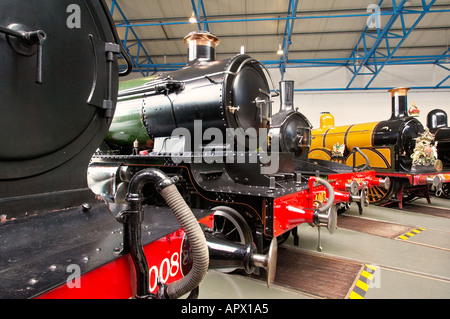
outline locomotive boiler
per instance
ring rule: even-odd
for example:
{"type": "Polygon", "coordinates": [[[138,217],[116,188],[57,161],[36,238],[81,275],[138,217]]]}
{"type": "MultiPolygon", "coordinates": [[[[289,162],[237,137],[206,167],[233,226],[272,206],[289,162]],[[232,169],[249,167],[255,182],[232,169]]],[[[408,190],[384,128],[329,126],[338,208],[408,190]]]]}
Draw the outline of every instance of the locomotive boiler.
{"type": "MultiPolygon", "coordinates": [[[[185,40],[188,50],[188,60],[186,66],[179,70],[151,77],[122,82],[119,94],[117,111],[103,145],[92,159],[88,173],[89,184],[95,192],[114,204],[124,202],[131,178],[142,170],[150,167],[159,169],[169,176],[178,180],[177,186],[188,206],[194,209],[215,211],[213,228],[208,231],[219,237],[240,243],[255,242],[259,255],[269,251],[274,238],[279,242],[285,240],[293,228],[302,223],[326,227],[332,234],[336,226],[336,214],[333,189],[327,181],[319,177],[308,177],[295,170],[294,153],[273,147],[269,148],[267,139],[271,114],[271,91],[268,73],[259,61],[245,54],[241,54],[221,60],[215,60],[215,51],[220,39],[206,31],[195,31],[186,36],[185,40]],[[324,194],[321,199],[315,199],[318,193],[324,194]]],[[[145,204],[158,206],[164,204],[151,187],[142,191],[145,204]]]]}
{"type": "MultiPolygon", "coordinates": [[[[284,152],[290,152],[294,154],[295,162],[295,169],[306,176],[319,176],[328,180],[332,186],[335,192],[334,203],[337,207],[338,213],[342,213],[349,209],[352,202],[356,202],[359,208],[360,213],[362,213],[362,206],[368,206],[367,195],[368,189],[375,186],[389,189],[390,181],[389,177],[381,178],[375,176],[375,170],[367,170],[368,162],[361,167],[349,166],[339,163],[317,159],[308,159],[312,138],[311,132],[312,126],[307,118],[294,107],[294,81],[289,81],[285,80],[280,82],[280,108],[279,113],[273,114],[269,134],[269,141],[272,137],[276,137],[279,142],[279,149],[284,152]]],[[[360,152],[358,148],[354,148],[351,153],[360,152]]]]}
{"type": "MultiPolygon", "coordinates": [[[[237,135],[237,142],[258,138],[260,129],[266,128],[269,120],[270,98],[270,90],[260,62],[244,54],[215,62],[215,47],[220,40],[212,34],[195,32],[184,38],[189,48],[189,60],[187,66],[178,71],[148,79],[141,79],[130,85],[144,84],[120,91],[119,98],[123,103],[123,112],[141,117],[142,123],[136,122],[136,126],[131,126],[124,130],[117,120],[112,126],[105,141],[112,147],[120,147],[122,152],[130,151],[135,140],[140,148],[147,147],[150,140],[154,143],[153,148],[162,151],[166,148],[173,153],[173,146],[168,144],[168,139],[178,127],[188,131],[192,138],[184,141],[183,150],[187,149],[187,144],[191,144],[191,152],[201,152],[205,143],[203,137],[204,131],[225,136],[231,131],[237,135]],[[136,110],[136,95],[143,96],[136,110]],[[201,136],[193,136],[196,132],[201,136]]],[[[117,117],[122,118],[121,112],[117,117]]],[[[217,144],[223,144],[222,140],[217,144]]]]}
{"type": "Polygon", "coordinates": [[[375,187],[368,195],[369,202],[376,204],[383,204],[389,201],[398,202],[400,207],[407,201],[417,197],[428,197],[428,185],[431,184],[440,189],[443,183],[449,182],[448,177],[442,169],[442,165],[448,168],[448,162],[436,158],[433,149],[434,138],[439,143],[438,139],[430,135],[417,119],[408,115],[407,104],[407,94],[408,88],[398,88],[390,90],[392,101],[392,111],[390,120],[341,126],[334,126],[334,116],[328,113],[322,114],[320,121],[320,128],[313,130],[313,138],[309,157],[315,159],[333,160],[332,149],[338,147],[343,149],[342,160],[346,163],[355,162],[358,166],[364,159],[360,156],[349,153],[353,147],[358,147],[370,161],[370,167],[377,171],[377,176],[390,177],[392,182],[387,190],[375,187]],[[426,147],[427,151],[421,152],[419,147],[426,147]],[[431,136],[433,141],[429,140],[431,136]],[[419,145],[418,141],[422,141],[419,145]]]}
{"type": "MultiPolygon", "coordinates": [[[[131,60],[122,46],[107,6],[102,0],[69,0],[16,1],[6,0],[0,3],[0,56],[5,65],[0,75],[0,129],[2,133],[0,157],[0,298],[177,298],[185,294],[196,298],[199,285],[209,268],[236,267],[251,272],[257,267],[266,269],[269,279],[273,279],[276,260],[276,246],[272,240],[266,255],[258,254],[255,244],[249,241],[234,243],[212,232],[213,210],[189,208],[179,192],[177,175],[150,166],[131,176],[124,203],[109,205],[89,188],[86,177],[90,159],[108,131],[116,109],[119,76],[131,72],[131,60]],[[154,204],[160,201],[163,205],[144,205],[144,192],[153,191],[154,204]],[[117,59],[120,53],[129,67],[119,73],[117,59]]],[[[162,90],[170,90],[169,84],[162,90]]]]}

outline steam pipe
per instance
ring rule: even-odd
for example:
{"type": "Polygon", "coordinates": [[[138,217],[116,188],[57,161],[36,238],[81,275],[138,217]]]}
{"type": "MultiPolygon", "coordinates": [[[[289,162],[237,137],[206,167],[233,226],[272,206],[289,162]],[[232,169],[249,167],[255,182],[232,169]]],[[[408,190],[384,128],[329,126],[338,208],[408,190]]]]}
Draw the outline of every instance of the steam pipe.
{"type": "Polygon", "coordinates": [[[329,197],[326,204],[322,206],[317,209],[319,213],[322,213],[328,211],[328,210],[334,203],[334,191],[330,183],[323,179],[319,177],[310,177],[309,180],[309,187],[311,191],[313,187],[313,183],[316,182],[324,186],[328,191],[328,195],[329,197]]]}
{"type": "Polygon", "coordinates": [[[209,264],[209,256],[207,243],[202,230],[197,220],[177,189],[175,185],[176,179],[169,178],[166,174],[157,169],[149,168],[140,171],[131,179],[126,199],[131,209],[120,213],[121,218],[120,220],[126,224],[125,231],[125,237],[126,245],[130,250],[131,255],[136,272],[137,284],[137,297],[146,297],[150,295],[149,288],[149,272],[148,266],[141,242],[141,223],[143,218],[142,203],[143,198],[142,193],[143,188],[148,182],[153,182],[157,191],[159,192],[173,212],[182,227],[185,231],[191,245],[193,257],[193,265],[188,275],[179,280],[160,289],[158,296],[162,298],[178,298],[197,287],[203,279],[207,272],[209,264]]]}
{"type": "Polygon", "coordinates": [[[314,224],[318,226],[326,226],[330,233],[334,233],[336,226],[336,207],[334,206],[335,196],[334,190],[329,182],[319,177],[310,177],[308,182],[310,191],[311,191],[314,185],[314,181],[322,185],[327,189],[328,193],[328,199],[325,205],[319,207],[315,210],[314,215],[314,224]]]}
{"type": "Polygon", "coordinates": [[[353,157],[353,170],[361,172],[368,168],[369,164],[369,160],[367,156],[357,147],[355,146],[352,151],[353,157]],[[362,168],[358,169],[356,169],[356,152],[357,152],[364,158],[366,162],[362,168]]]}
{"type": "Polygon", "coordinates": [[[117,218],[120,222],[124,224],[124,250],[121,252],[124,254],[129,252],[135,268],[136,280],[136,298],[142,298],[149,295],[149,276],[148,265],[141,242],[141,234],[142,212],[138,211],[125,210],[125,211],[120,212],[117,218]]]}

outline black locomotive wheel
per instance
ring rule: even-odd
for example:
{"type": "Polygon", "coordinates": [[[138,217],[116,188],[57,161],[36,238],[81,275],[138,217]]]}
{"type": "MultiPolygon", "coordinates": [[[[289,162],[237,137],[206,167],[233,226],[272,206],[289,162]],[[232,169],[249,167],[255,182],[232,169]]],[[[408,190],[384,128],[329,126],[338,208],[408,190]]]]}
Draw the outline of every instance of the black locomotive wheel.
{"type": "Polygon", "coordinates": [[[337,213],[338,215],[342,214],[349,210],[350,208],[350,203],[339,203],[336,205],[337,213]]]}
{"type": "Polygon", "coordinates": [[[213,229],[216,234],[219,233],[222,238],[242,244],[246,244],[253,241],[253,236],[249,226],[243,217],[234,209],[230,207],[224,206],[214,207],[214,224],[213,229]]]}
{"type": "Polygon", "coordinates": [[[403,195],[402,200],[403,203],[407,203],[413,201],[415,199],[420,198],[420,196],[414,192],[412,192],[404,191],[403,195]]]}
{"type": "Polygon", "coordinates": [[[440,192],[436,192],[436,196],[440,197],[441,198],[445,198],[450,199],[450,184],[448,183],[444,183],[440,192]]]}
{"type": "MultiPolygon", "coordinates": [[[[246,244],[253,241],[253,236],[250,228],[244,218],[234,209],[230,207],[224,206],[220,206],[213,208],[214,214],[214,221],[213,228],[215,235],[224,239],[242,244],[246,244]]],[[[220,269],[221,272],[228,273],[233,272],[236,268],[228,268],[224,269],[220,269]]]]}
{"type": "Polygon", "coordinates": [[[369,202],[369,204],[377,205],[381,205],[385,203],[390,199],[392,198],[394,191],[394,187],[395,181],[392,181],[389,188],[387,189],[381,186],[375,186],[371,188],[368,189],[367,198],[369,202]]]}

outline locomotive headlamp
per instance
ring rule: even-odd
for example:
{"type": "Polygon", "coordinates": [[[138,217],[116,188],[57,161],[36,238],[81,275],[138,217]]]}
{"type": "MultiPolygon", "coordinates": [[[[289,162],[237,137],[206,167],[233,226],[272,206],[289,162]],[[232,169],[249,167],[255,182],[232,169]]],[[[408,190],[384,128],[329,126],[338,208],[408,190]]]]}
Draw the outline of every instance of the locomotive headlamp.
{"type": "Polygon", "coordinates": [[[189,19],[190,24],[191,23],[197,23],[197,20],[194,12],[193,11],[189,19]]]}
{"type": "Polygon", "coordinates": [[[284,53],[284,49],[283,51],[282,46],[283,45],[279,44],[279,49],[278,47],[277,54],[279,55],[283,55],[284,53]]]}

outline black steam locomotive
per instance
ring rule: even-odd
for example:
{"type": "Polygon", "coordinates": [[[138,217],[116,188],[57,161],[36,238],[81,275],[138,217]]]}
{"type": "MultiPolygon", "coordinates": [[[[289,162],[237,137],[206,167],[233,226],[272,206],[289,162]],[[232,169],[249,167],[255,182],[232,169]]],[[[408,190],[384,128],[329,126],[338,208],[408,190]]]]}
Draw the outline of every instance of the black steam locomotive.
{"type": "MultiPolygon", "coordinates": [[[[121,44],[107,6],[102,0],[59,0],[21,1],[4,0],[0,4],[0,57],[4,64],[0,76],[0,127],[2,134],[0,145],[0,298],[176,298],[188,293],[193,297],[208,268],[230,266],[251,272],[257,267],[264,267],[273,278],[276,249],[273,240],[267,255],[259,255],[253,242],[234,243],[216,235],[212,229],[213,210],[189,209],[174,184],[186,184],[176,178],[187,178],[170,170],[166,173],[150,167],[135,174],[129,182],[126,205],[111,207],[88,188],[86,177],[88,165],[93,154],[103,141],[115,112],[118,92],[118,55],[122,54],[129,67],[119,75],[126,75],[131,69],[131,62],[121,44]],[[154,202],[163,201],[164,205],[143,207],[144,192],[154,191],[154,202]]],[[[249,79],[262,81],[253,67],[240,73],[240,60],[229,70],[249,79]]],[[[169,81],[151,87],[150,91],[179,90],[179,82],[169,81]]],[[[329,214],[315,210],[317,223],[327,222],[329,214]]],[[[162,129],[170,129],[171,110],[167,110],[170,117],[160,118],[162,129]]],[[[198,175],[206,179],[220,176],[218,172],[198,171],[198,175]]],[[[259,103],[262,119],[267,111],[259,103]]],[[[167,160],[161,156],[160,161],[167,164],[167,160]]]]}
{"type": "MultiPolygon", "coordinates": [[[[244,243],[254,240],[260,254],[266,251],[273,237],[280,242],[286,239],[292,229],[303,222],[326,227],[333,233],[336,221],[336,212],[333,187],[324,179],[315,176],[309,177],[303,175],[295,169],[295,149],[279,149],[279,136],[273,136],[268,144],[271,115],[271,92],[265,68],[259,61],[245,54],[241,54],[222,60],[215,60],[215,49],[220,40],[209,32],[195,31],[184,38],[189,51],[187,65],[178,71],[121,83],[117,110],[104,144],[92,159],[88,173],[89,184],[94,192],[114,204],[126,202],[126,194],[131,178],[143,169],[154,167],[177,179],[180,192],[191,208],[215,210],[213,231],[227,239],[244,243]]],[[[151,205],[163,204],[152,188],[145,188],[143,192],[144,203],[151,205]]],[[[308,146],[309,140],[300,138],[293,142],[299,150],[308,146]]],[[[310,134],[307,126],[304,131],[310,134]]]]}
{"type": "Polygon", "coordinates": [[[380,187],[386,189],[390,188],[390,181],[389,177],[381,178],[376,177],[375,171],[369,169],[369,160],[356,146],[351,152],[352,155],[359,152],[366,162],[356,168],[355,163],[348,163],[351,165],[346,165],[338,161],[332,161],[317,159],[309,159],[308,156],[313,138],[312,133],[312,126],[307,118],[299,111],[299,107],[295,107],[294,98],[294,81],[288,80],[280,81],[280,111],[272,116],[271,127],[269,134],[269,141],[274,135],[279,143],[278,148],[283,151],[293,153],[295,161],[295,169],[303,174],[307,176],[319,176],[329,181],[335,191],[335,203],[337,207],[338,214],[342,213],[349,209],[352,202],[354,202],[358,205],[360,214],[362,214],[363,206],[368,206],[367,193],[374,187],[380,187]]]}

